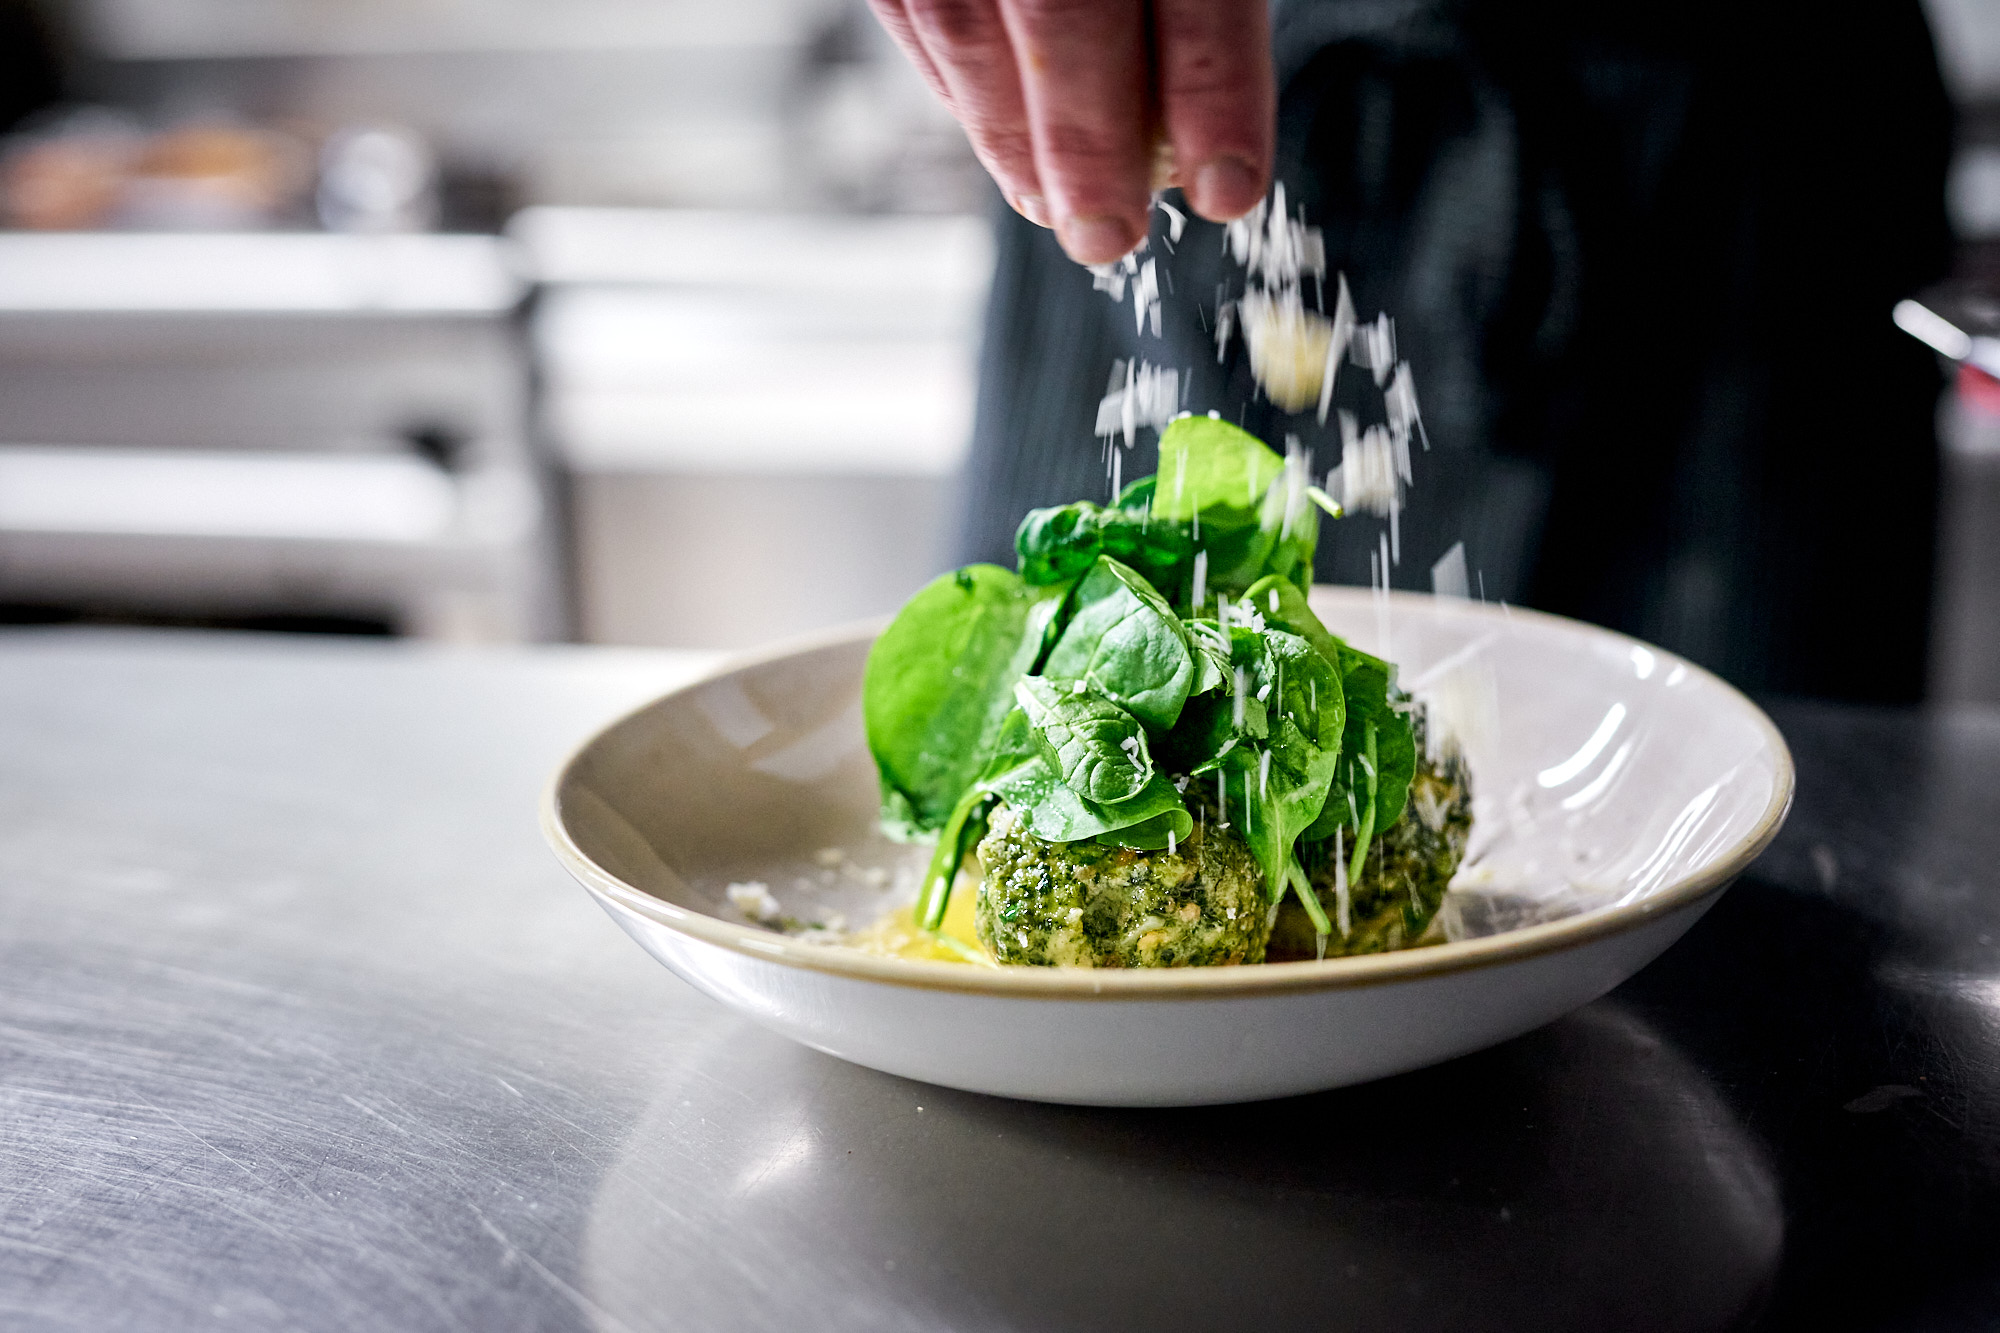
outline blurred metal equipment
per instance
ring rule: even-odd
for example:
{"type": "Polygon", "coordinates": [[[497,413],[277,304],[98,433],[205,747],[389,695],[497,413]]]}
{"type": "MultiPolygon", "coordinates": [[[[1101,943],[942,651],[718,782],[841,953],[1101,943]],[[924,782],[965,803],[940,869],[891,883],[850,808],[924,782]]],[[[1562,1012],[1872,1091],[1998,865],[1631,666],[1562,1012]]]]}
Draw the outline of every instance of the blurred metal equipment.
{"type": "Polygon", "coordinates": [[[175,616],[325,615],[374,620],[425,638],[497,641],[559,638],[566,627],[549,488],[526,431],[524,359],[515,315],[524,291],[497,237],[419,235],[196,234],[0,234],[0,603],[175,616]]]}
{"type": "Polygon", "coordinates": [[[1931,698],[1940,703],[2000,702],[2000,377],[2000,197],[2000,9],[1986,0],[1923,0],[1958,117],[1957,145],[1946,197],[1960,249],[1954,280],[1896,309],[1897,324],[1958,364],[1957,379],[1940,404],[1937,432],[1942,449],[1939,562],[1933,628],[1931,698]]]}
{"type": "Polygon", "coordinates": [[[437,169],[427,145],[412,134],[389,128],[356,128],[335,133],[322,148],[316,204],[320,220],[329,231],[375,234],[429,230],[438,220],[437,169]]]}
{"type": "Polygon", "coordinates": [[[972,205],[949,181],[971,177],[962,137],[855,0],[564,0],[461,0],[382,3],[370,0],[70,0],[89,61],[88,95],[166,125],[195,108],[224,108],[249,119],[328,126],[396,125],[431,146],[446,187],[469,172],[504,175],[526,200],[551,203],[749,208],[837,206],[928,211],[972,205]],[[830,32],[860,36],[857,41],[828,43],[830,32]]]}
{"type": "Polygon", "coordinates": [[[1973,379],[1980,371],[1962,371],[1959,385],[1947,393],[1940,410],[1939,433],[1943,451],[1940,564],[1934,638],[1932,697],[1940,703],[2000,703],[2000,382],[1973,379]]]}
{"type": "Polygon", "coordinates": [[[863,216],[535,207],[510,228],[541,288],[532,331],[543,378],[545,431],[571,474],[582,635],[591,641],[689,647],[736,647],[889,610],[940,568],[954,482],[970,432],[977,325],[992,261],[985,223],[972,217],[863,216]]]}

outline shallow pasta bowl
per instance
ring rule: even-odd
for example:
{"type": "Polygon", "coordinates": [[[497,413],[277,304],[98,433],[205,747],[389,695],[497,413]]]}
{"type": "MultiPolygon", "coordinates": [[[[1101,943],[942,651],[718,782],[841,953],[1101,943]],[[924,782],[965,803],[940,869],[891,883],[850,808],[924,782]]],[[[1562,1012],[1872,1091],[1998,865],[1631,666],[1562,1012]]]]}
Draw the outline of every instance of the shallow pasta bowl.
{"type": "Polygon", "coordinates": [[[1135,971],[988,967],[877,956],[752,923],[736,907],[751,887],[775,897],[787,926],[862,924],[912,888],[925,851],[889,843],[876,829],[877,782],[861,729],[860,680],[873,631],[851,631],[733,665],[626,715],[587,741],[557,773],[543,802],[543,830],[563,863],[627,933],[686,982],[762,1025],[823,1052],[891,1073],[969,1090],[1050,1101],[1113,1105],[1188,1105],[1268,1098],[1361,1082],[1462,1055],[1542,1025],[1612,989],[1674,943],[1774,836],[1792,799],[1793,767],[1783,739],[1762,711],[1717,678],[1661,650],[1571,620],[1463,601],[1322,587],[1312,602],[1333,631],[1402,663],[1403,680],[1462,734],[1477,793],[1474,856],[1445,899],[1444,942],[1391,954],[1256,966],[1135,971]]]}

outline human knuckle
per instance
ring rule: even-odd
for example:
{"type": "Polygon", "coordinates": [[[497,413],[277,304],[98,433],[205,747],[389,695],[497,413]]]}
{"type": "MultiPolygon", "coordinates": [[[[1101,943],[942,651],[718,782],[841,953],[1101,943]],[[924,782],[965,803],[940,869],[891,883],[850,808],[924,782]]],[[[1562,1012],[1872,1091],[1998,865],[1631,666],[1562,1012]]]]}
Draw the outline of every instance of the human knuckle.
{"type": "Polygon", "coordinates": [[[1086,22],[1093,25],[1102,20],[1108,7],[1102,0],[1006,0],[1012,13],[1025,25],[1031,28],[1059,27],[1070,28],[1086,22]]]}
{"type": "Polygon", "coordinates": [[[984,151],[992,161],[1013,170],[1026,168],[1033,161],[1033,145],[1026,129],[1010,125],[981,126],[980,137],[984,151]]]}
{"type": "Polygon", "coordinates": [[[1057,122],[1046,126],[1043,136],[1044,149],[1054,157],[1079,162],[1109,162],[1132,154],[1133,145],[1123,142],[1122,138],[1100,128],[1069,122],[1057,122]]]}
{"type": "Polygon", "coordinates": [[[1169,98],[1242,101],[1248,99],[1252,85],[1250,70],[1245,62],[1216,51],[1189,52],[1167,62],[1162,74],[1162,93],[1169,98]]]}
{"type": "Polygon", "coordinates": [[[983,168],[1005,187],[1021,191],[1035,192],[1038,176],[1032,155],[1016,137],[1004,135],[996,138],[974,133],[972,137],[974,153],[983,168]]]}
{"type": "Polygon", "coordinates": [[[974,48],[991,43],[1000,32],[991,0],[910,0],[913,16],[925,30],[948,48],[974,48]]]}

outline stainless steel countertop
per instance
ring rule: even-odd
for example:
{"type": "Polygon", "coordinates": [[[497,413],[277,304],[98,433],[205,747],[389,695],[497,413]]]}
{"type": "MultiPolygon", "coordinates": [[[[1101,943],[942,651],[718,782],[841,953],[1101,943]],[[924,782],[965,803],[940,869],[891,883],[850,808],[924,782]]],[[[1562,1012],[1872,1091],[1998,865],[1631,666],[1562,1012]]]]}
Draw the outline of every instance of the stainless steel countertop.
{"type": "Polygon", "coordinates": [[[538,839],[533,803],[551,767],[589,728],[701,667],[696,656],[568,649],[459,652],[396,645],[168,635],[19,632],[0,636],[0,1326],[9,1329],[1004,1329],[1252,1327],[1654,1329],[1811,1325],[1830,1301],[1850,1328],[1970,1307],[1995,1290],[1995,1117],[1969,1094],[1991,1086],[2000,1034],[1967,1021],[1964,984],[1999,971],[1980,927],[1994,895],[1938,896],[1942,864],[1898,837],[1895,802],[1812,803],[1852,756],[1906,735],[1922,789],[1995,839],[1986,792],[2000,769],[2000,726],[1819,710],[1780,715],[1802,758],[1800,828],[1663,961],[1606,1001],[1499,1049],[1361,1089],[1252,1107],[1137,1113],[1039,1106],[947,1092],[844,1065],[740,1022],[654,965],[569,883],[538,839]],[[1863,1004],[1872,972],[1829,944],[1852,926],[1921,941],[1929,909],[1971,912],[1942,971],[1965,983],[1863,1004]],[[1879,1224],[1927,1243],[1892,1310],[1854,1296],[1843,1239],[1879,1224]],[[1878,1061],[1823,1049],[1887,1024],[1905,1035],[1878,1061]],[[1842,905],[1870,876],[1911,899],[1901,913],[1842,905]],[[1803,1208],[1834,1184],[1868,1221],[1803,1208]]]}

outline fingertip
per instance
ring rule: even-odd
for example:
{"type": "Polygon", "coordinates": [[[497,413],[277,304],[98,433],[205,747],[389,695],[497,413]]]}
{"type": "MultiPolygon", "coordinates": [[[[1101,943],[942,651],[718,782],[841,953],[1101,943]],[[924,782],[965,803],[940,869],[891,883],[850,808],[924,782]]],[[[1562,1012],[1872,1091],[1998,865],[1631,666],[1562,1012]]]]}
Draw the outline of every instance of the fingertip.
{"type": "Polygon", "coordinates": [[[1131,252],[1140,240],[1140,232],[1128,221],[1107,215],[1066,218],[1058,229],[1058,238],[1064,249],[1075,261],[1085,264],[1099,264],[1112,262],[1131,252]]]}
{"type": "Polygon", "coordinates": [[[1024,193],[1010,199],[1011,206],[1026,219],[1038,226],[1049,229],[1052,225],[1046,202],[1041,195],[1024,193]]]}
{"type": "Polygon", "coordinates": [[[1222,155],[1203,164],[1195,170],[1185,190],[1189,203],[1198,214],[1211,221],[1222,222],[1231,221],[1249,212],[1263,197],[1267,188],[1266,175],[1239,156],[1222,155]]]}

